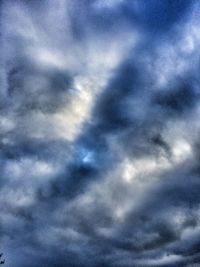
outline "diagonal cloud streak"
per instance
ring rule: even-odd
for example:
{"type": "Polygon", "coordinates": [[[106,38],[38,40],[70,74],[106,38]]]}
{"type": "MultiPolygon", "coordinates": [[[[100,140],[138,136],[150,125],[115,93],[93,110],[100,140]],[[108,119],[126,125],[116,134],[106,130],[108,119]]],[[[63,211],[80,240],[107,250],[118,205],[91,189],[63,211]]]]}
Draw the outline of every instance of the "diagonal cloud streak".
{"type": "Polygon", "coordinates": [[[198,13],[200,7],[197,0],[168,0],[163,1],[153,0],[146,1],[136,0],[30,0],[3,0],[0,4],[0,42],[1,46],[0,59],[0,203],[1,212],[0,229],[0,248],[4,253],[6,259],[5,266],[24,267],[50,266],[54,267],[87,267],[188,266],[200,263],[200,197],[199,136],[200,130],[199,51],[200,39],[199,35],[200,23],[198,13]]]}

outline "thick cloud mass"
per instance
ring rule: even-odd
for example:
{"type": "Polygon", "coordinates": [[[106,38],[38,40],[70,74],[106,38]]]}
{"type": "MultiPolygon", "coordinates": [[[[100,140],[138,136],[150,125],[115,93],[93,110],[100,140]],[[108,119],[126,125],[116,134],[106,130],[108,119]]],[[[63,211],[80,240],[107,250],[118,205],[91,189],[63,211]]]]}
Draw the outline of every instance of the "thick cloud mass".
{"type": "Polygon", "coordinates": [[[193,266],[200,263],[200,80],[199,76],[200,62],[200,36],[199,1],[185,0],[84,0],[2,0],[0,6],[1,10],[0,17],[0,165],[0,251],[4,252],[6,260],[5,266],[20,267],[102,267],[193,266]]]}

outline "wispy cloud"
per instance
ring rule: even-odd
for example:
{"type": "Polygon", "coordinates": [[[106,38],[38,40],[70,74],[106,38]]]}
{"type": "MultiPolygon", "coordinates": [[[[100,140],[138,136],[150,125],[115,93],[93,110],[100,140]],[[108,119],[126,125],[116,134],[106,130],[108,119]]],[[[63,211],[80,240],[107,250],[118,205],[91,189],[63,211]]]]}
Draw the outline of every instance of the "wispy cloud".
{"type": "Polygon", "coordinates": [[[7,264],[15,267],[64,266],[88,267],[169,266],[186,266],[200,261],[199,247],[200,231],[199,134],[200,130],[199,65],[200,24],[198,15],[199,5],[198,1],[118,0],[114,1],[84,0],[46,0],[42,1],[4,0],[1,4],[0,101],[1,112],[0,117],[0,206],[1,210],[0,233],[1,248],[4,252],[7,264]]]}

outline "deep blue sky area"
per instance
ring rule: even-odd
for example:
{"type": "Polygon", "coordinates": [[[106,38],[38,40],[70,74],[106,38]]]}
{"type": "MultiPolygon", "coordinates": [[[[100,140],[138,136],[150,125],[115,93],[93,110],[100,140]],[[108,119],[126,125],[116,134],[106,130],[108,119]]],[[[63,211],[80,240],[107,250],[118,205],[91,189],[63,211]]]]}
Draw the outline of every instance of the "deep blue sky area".
{"type": "Polygon", "coordinates": [[[4,253],[1,259],[5,259],[4,267],[176,267],[200,266],[200,81],[200,2],[195,0],[5,0],[0,1],[0,211],[0,252],[4,253]]]}

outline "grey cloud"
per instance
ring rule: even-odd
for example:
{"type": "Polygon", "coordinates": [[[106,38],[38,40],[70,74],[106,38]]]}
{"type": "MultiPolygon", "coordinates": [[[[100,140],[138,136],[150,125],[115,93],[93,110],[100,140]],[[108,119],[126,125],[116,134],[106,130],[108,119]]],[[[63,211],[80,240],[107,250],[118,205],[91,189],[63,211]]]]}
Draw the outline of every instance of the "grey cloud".
{"type": "Polygon", "coordinates": [[[1,2],[2,11],[1,22],[1,76],[0,155],[0,199],[1,215],[0,228],[2,249],[8,263],[13,266],[67,266],[88,267],[179,266],[186,266],[193,263],[199,263],[199,229],[200,225],[199,208],[199,81],[198,77],[199,61],[198,49],[200,41],[197,34],[200,26],[197,15],[199,7],[197,1],[144,1],[111,0],[107,1],[88,0],[80,1],[62,0],[56,1],[38,1],[10,0],[1,2]]]}

